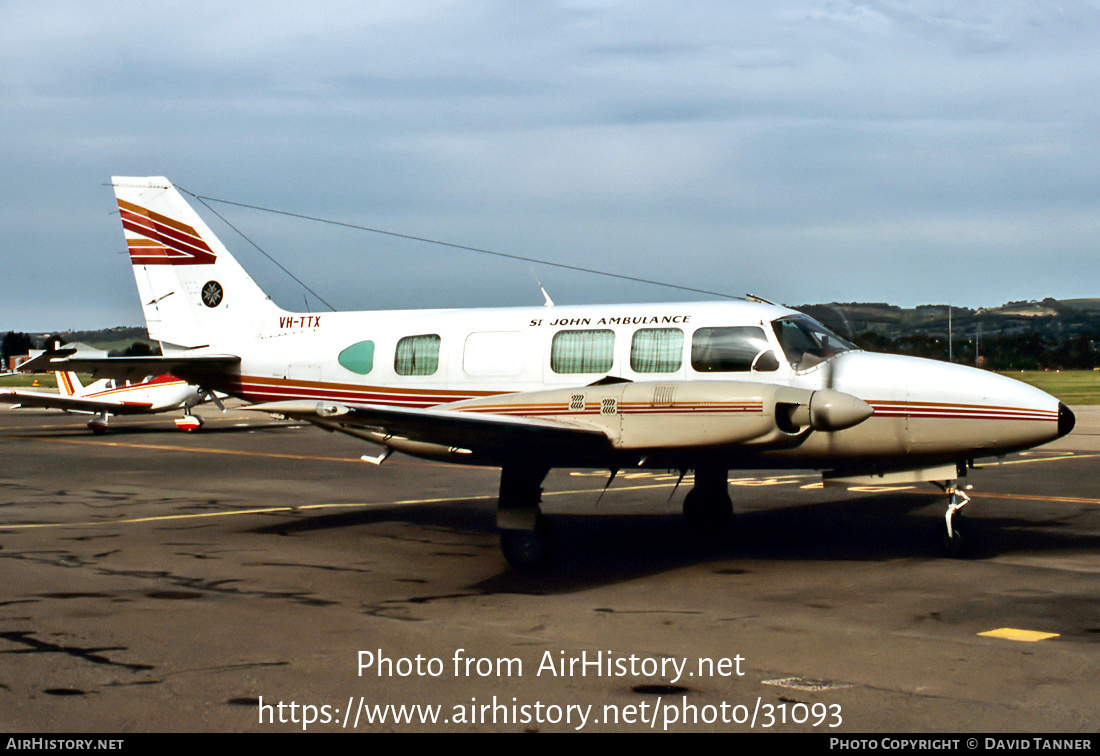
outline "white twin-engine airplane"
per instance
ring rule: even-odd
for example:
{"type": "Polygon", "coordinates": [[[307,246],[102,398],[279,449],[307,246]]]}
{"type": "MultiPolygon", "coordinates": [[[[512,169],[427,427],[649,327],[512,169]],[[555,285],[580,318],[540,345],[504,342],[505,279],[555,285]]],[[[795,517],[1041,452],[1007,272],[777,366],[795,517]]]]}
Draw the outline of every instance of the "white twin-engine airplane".
{"type": "Polygon", "coordinates": [[[203,425],[202,418],[191,414],[191,408],[205,399],[206,392],[171,375],[161,375],[138,382],[120,381],[106,378],[84,387],[74,372],[56,371],[58,393],[13,390],[0,393],[0,402],[8,403],[15,407],[57,408],[68,412],[95,415],[87,424],[94,433],[102,433],[107,430],[110,415],[128,415],[151,414],[183,409],[183,416],[176,418],[175,423],[180,430],[198,431],[203,425]]]}
{"type": "Polygon", "coordinates": [[[167,179],[115,177],[113,183],[150,337],[161,342],[164,356],[82,365],[105,373],[170,372],[202,386],[258,403],[254,409],[297,418],[383,446],[378,462],[394,450],[430,459],[502,467],[497,519],[504,556],[514,567],[531,568],[548,560],[551,544],[540,508],[541,484],[551,468],[660,468],[694,472],[694,484],[683,504],[686,519],[707,529],[726,522],[733,512],[726,483],[729,469],[818,469],[830,482],[931,482],[947,491],[946,542],[957,550],[964,546],[957,510],[969,500],[956,483],[972,460],[1027,449],[1066,435],[1076,422],[1070,409],[1040,390],[991,372],[926,359],[865,352],[795,310],[757,300],[724,302],[298,314],[281,310],[265,295],[167,179]]]}

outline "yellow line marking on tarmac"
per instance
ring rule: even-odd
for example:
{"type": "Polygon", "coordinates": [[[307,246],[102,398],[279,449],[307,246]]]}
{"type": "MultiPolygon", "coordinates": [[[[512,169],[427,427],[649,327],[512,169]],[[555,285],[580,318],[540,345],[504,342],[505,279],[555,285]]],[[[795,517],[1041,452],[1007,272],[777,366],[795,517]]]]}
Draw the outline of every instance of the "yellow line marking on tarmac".
{"type": "MultiPolygon", "coordinates": [[[[368,502],[319,504],[242,509],[213,512],[165,515],[96,521],[52,523],[35,523],[0,525],[0,531],[71,527],[93,527],[166,521],[262,514],[272,514],[312,510],[357,508],[362,509],[444,503],[458,501],[481,500],[495,500],[497,495],[474,495],[470,496],[402,500],[387,502],[368,502]]],[[[576,490],[544,492],[543,497],[600,493],[604,489],[582,489],[576,490]]],[[[609,489],[613,492],[667,487],[667,484],[650,484],[609,489]]]]}
{"type": "MultiPolygon", "coordinates": [[[[364,464],[361,456],[339,457],[312,455],[300,455],[271,452],[260,452],[153,444],[141,444],[125,442],[31,436],[20,436],[14,435],[9,438],[27,441],[40,441],[81,445],[92,445],[151,450],[190,452],[201,454],[218,454],[300,460],[364,464]]],[[[427,464],[423,461],[414,459],[409,461],[390,461],[386,464],[394,465],[427,464]]],[[[435,462],[439,466],[459,467],[464,468],[469,466],[455,463],[435,462]]]]}
{"type": "Polygon", "coordinates": [[[1011,628],[1003,628],[979,633],[977,634],[980,636],[992,637],[1021,642],[1034,642],[1059,637],[1059,633],[1051,633],[1011,628]]]}
{"type": "Polygon", "coordinates": [[[1062,503],[1100,504],[1100,499],[1093,498],[1046,496],[1019,494],[1008,494],[972,492],[969,495],[973,498],[983,498],[1010,499],[1062,503]]]}
{"type": "MultiPolygon", "coordinates": [[[[495,500],[497,495],[472,495],[468,496],[402,500],[386,502],[363,502],[336,504],[317,504],[263,508],[254,508],[216,512],[165,515],[125,519],[68,523],[39,523],[0,525],[0,531],[66,527],[94,527],[106,525],[137,524],[150,522],[293,512],[329,509],[346,509],[359,508],[364,509],[445,503],[454,501],[495,500]]],[[[1100,504],[1100,499],[999,494],[970,494],[974,496],[1009,499],[1020,499],[1066,503],[1091,503],[1100,504]]],[[[668,482],[608,488],[607,493],[667,488],[675,484],[668,482]]],[[[596,494],[606,491],[602,488],[542,492],[544,497],[596,494]]],[[[908,492],[936,496],[936,491],[909,490],[908,492]]]]}
{"type": "Polygon", "coordinates": [[[359,457],[335,457],[311,455],[301,455],[282,453],[233,450],[153,444],[141,444],[125,442],[35,437],[11,436],[17,439],[81,445],[92,445],[151,450],[188,452],[200,454],[215,454],[262,457],[302,460],[322,461],[363,464],[359,457]]]}
{"type": "MultiPolygon", "coordinates": [[[[245,456],[348,463],[362,463],[359,457],[337,457],[266,452],[257,452],[172,445],[149,444],[91,439],[78,439],[17,435],[12,435],[8,438],[26,441],[38,441],[84,445],[97,445],[124,448],[245,456]]],[[[1005,465],[1058,461],[1069,459],[1087,459],[1100,457],[1100,454],[1081,453],[1066,451],[1053,456],[1011,460],[980,466],[981,469],[1005,465]]],[[[775,485],[781,482],[794,482],[797,478],[815,478],[817,474],[779,474],[767,476],[766,482],[761,482],[757,479],[742,477],[729,479],[730,485],[775,485]]],[[[661,477],[674,477],[678,474],[648,472],[621,474],[621,478],[628,479],[646,476],[661,477]]],[[[601,471],[572,471],[569,475],[580,477],[606,477],[608,473],[601,471]]]]}
{"type": "MultiPolygon", "coordinates": [[[[1019,494],[1008,494],[971,491],[967,493],[972,499],[985,498],[1013,500],[1021,500],[1056,503],[1100,504],[1100,499],[1095,498],[1050,496],[1019,494]]],[[[932,496],[942,495],[941,491],[929,489],[919,489],[909,486],[896,490],[919,495],[932,496]]],[[[846,490],[853,492],[859,492],[861,487],[850,487],[846,490]]]]}
{"type": "MultiPolygon", "coordinates": [[[[0,526],[0,530],[64,527],[86,527],[127,524],[137,524],[150,522],[236,516],[256,514],[270,514],[308,510],[357,508],[368,508],[378,506],[388,506],[409,505],[455,501],[456,497],[402,501],[379,503],[363,503],[323,504],[230,510],[219,512],[196,513],[154,516],[113,520],[79,522],[75,523],[42,523],[7,525],[0,526]]],[[[491,499],[495,496],[471,496],[462,499],[491,499]]]]}
{"type": "MultiPolygon", "coordinates": [[[[467,496],[366,503],[320,504],[266,508],[254,508],[216,512],[184,514],[77,523],[38,523],[1,525],[0,531],[19,529],[96,526],[118,524],[133,524],[149,522],[330,509],[363,508],[405,506],[448,502],[458,500],[496,500],[496,495],[467,496]]],[[[97,440],[18,436],[12,435],[15,439],[84,445],[96,445],[138,449],[216,454],[299,460],[362,464],[358,457],[335,457],[266,452],[260,452],[97,440]]],[[[640,485],[544,492],[543,496],[580,495],[584,494],[664,488],[675,485],[679,475],[646,471],[622,476],[634,479],[648,477],[657,482],[640,485]]],[[[1100,499],[1076,497],[1064,497],[974,492],[970,494],[973,498],[1017,499],[1058,503],[1100,504],[1100,499]]],[[[757,479],[744,477],[730,479],[730,485],[770,486],[797,482],[799,478],[814,477],[813,474],[780,474],[757,479]]],[[[1085,454],[1068,451],[1055,456],[1007,461],[998,464],[1017,464],[1095,458],[1100,454],[1085,454]]],[[[601,471],[584,472],[572,471],[571,476],[586,477],[607,475],[601,471]]],[[[935,495],[935,491],[916,490],[911,487],[892,488],[918,494],[935,495]]],[[[801,488],[820,488],[819,482],[801,486],[801,488]]],[[[849,487],[848,491],[861,492],[866,487],[849,487]]]]}
{"type": "Polygon", "coordinates": [[[977,465],[981,469],[991,468],[1003,465],[1012,465],[1042,462],[1060,461],[1070,459],[1087,459],[1100,457],[1100,454],[1090,453],[1063,452],[1055,456],[1010,460],[1003,461],[986,465],[977,465]]]}

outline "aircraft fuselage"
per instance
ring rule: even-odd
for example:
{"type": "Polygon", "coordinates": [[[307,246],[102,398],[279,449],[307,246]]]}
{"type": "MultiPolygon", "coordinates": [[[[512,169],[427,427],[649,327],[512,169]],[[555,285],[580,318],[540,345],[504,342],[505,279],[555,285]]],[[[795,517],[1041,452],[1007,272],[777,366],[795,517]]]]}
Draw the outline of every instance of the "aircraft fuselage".
{"type": "MultiPolygon", "coordinates": [[[[593,459],[587,450],[570,460],[569,449],[559,450],[553,464],[682,466],[705,450],[730,466],[859,467],[891,468],[970,459],[1027,448],[1057,438],[1065,429],[1068,411],[1045,392],[991,372],[932,360],[860,351],[838,339],[823,353],[799,359],[800,344],[782,343],[784,325],[809,320],[788,308],[756,302],[718,302],[299,314],[275,314],[260,337],[238,345],[224,341],[218,349],[242,355],[239,372],[210,387],[259,403],[305,399],[393,407],[425,408],[467,400],[467,411],[498,407],[503,394],[544,392],[546,400],[508,409],[511,415],[549,418],[613,431],[606,455],[593,459]],[[776,420],[774,390],[783,387],[810,392],[826,388],[856,397],[871,406],[874,415],[853,427],[809,434],[803,425],[784,430],[776,420]]],[[[404,450],[430,457],[500,465],[501,459],[410,446],[404,450]]]]}

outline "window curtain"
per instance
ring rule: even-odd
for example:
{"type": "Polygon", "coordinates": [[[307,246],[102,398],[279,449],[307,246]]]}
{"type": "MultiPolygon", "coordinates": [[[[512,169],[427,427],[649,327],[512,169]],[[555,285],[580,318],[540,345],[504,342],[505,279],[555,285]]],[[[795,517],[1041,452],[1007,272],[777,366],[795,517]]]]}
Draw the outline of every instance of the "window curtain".
{"type": "Polygon", "coordinates": [[[669,373],[678,371],[682,364],[684,333],[679,329],[639,329],[633,336],[630,361],[632,370],[639,373],[669,373]]]}
{"type": "Polygon", "coordinates": [[[610,330],[591,330],[589,331],[563,331],[556,333],[552,341],[551,360],[551,369],[557,373],[596,373],[610,371],[613,365],[614,353],[614,332],[610,330]]]}
{"type": "Polygon", "coordinates": [[[395,372],[400,375],[408,376],[421,375],[432,375],[438,370],[440,345],[440,337],[434,334],[405,337],[398,342],[395,355],[395,372]]]}

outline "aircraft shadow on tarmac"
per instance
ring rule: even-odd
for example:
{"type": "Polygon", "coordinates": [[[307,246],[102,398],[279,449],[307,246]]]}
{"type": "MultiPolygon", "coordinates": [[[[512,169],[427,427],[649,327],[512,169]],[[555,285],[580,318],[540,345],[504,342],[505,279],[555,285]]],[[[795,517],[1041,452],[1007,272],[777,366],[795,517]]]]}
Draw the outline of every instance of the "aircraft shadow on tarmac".
{"type": "MultiPolygon", "coordinates": [[[[501,560],[502,573],[474,586],[483,592],[563,593],[637,578],[695,564],[733,560],[876,561],[945,558],[939,550],[943,526],[942,493],[903,493],[839,494],[830,500],[777,506],[770,509],[736,513],[731,525],[722,532],[703,535],[691,530],[679,515],[556,514],[547,516],[556,544],[556,563],[541,573],[521,573],[508,568],[495,550],[485,550],[485,559],[501,560]]],[[[427,528],[481,534],[495,533],[494,502],[484,499],[456,499],[449,502],[418,505],[378,506],[335,514],[310,515],[296,521],[258,528],[253,532],[286,535],[333,528],[357,527],[397,521],[427,528]]],[[[996,511],[966,519],[966,526],[977,545],[972,557],[979,560],[1016,552],[1088,551],[1100,548],[1100,537],[1081,532],[1068,532],[1064,523],[996,515],[996,511]]]]}

